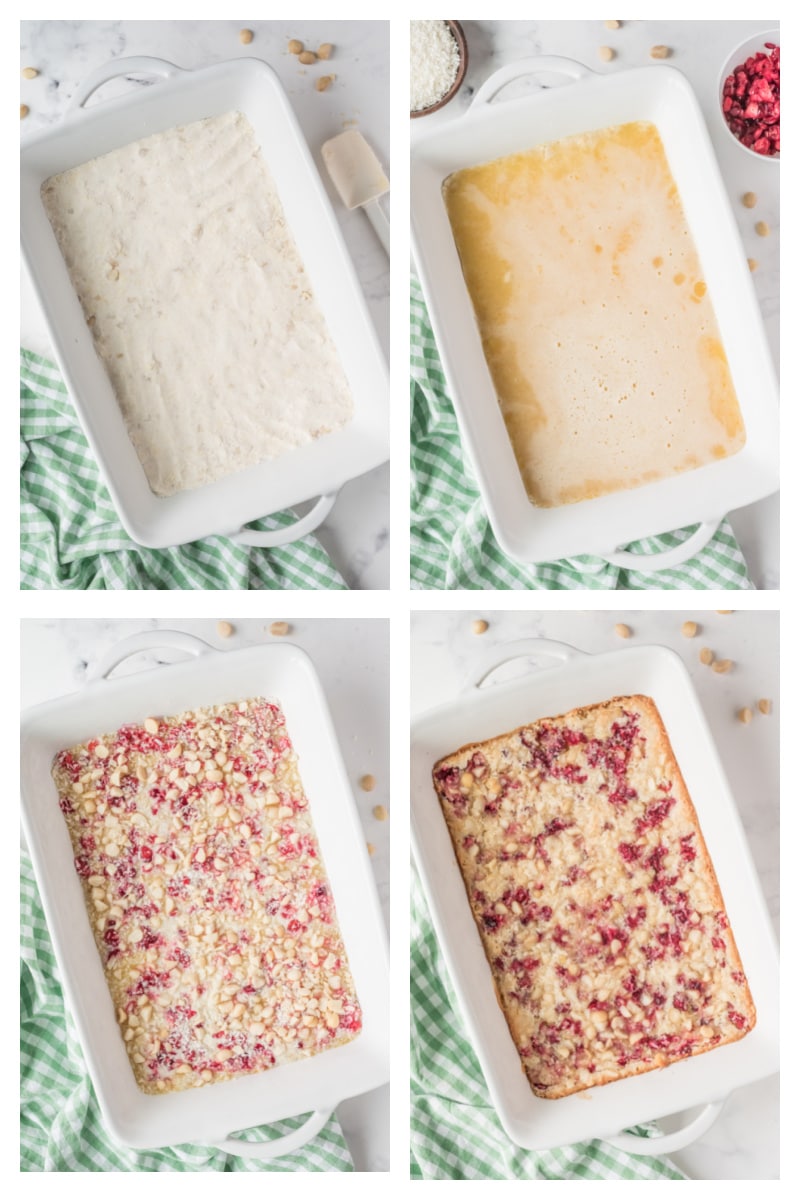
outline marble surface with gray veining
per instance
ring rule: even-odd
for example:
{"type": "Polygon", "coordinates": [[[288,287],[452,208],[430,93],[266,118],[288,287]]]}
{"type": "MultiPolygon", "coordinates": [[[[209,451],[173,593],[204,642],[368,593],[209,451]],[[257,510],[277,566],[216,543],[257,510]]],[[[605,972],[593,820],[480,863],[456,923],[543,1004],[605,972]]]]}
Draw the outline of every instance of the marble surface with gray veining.
{"type": "MultiPolygon", "coordinates": [[[[286,640],[303,648],[310,656],[326,698],[366,840],[375,847],[372,863],[384,919],[389,924],[389,822],[376,820],[372,810],[375,805],[389,806],[389,628],[386,620],[328,620],[290,617],[273,609],[275,616],[288,619],[291,627],[286,639],[272,638],[268,630],[273,618],[235,620],[233,635],[225,640],[218,635],[216,620],[139,619],[29,620],[21,621],[21,709],[80,690],[86,680],[88,666],[101,660],[123,638],[141,631],[176,629],[200,637],[221,653],[271,641],[286,640]],[[357,783],[366,773],[374,776],[377,784],[372,792],[364,792],[357,783]]],[[[387,1171],[389,1162],[388,1085],[343,1103],[337,1110],[357,1171],[387,1171]]],[[[185,653],[170,648],[166,636],[164,649],[148,650],[118,667],[115,676],[153,669],[156,680],[159,665],[185,659],[185,653]]]]}
{"type": "MultiPolygon", "coordinates": [[[[344,208],[322,164],[320,149],[324,141],[348,128],[359,128],[385,166],[389,160],[389,29],[386,21],[299,21],[22,21],[20,68],[32,66],[40,73],[34,80],[21,79],[21,100],[31,111],[21,124],[23,137],[58,124],[82,80],[92,71],[116,58],[138,55],[157,56],[189,69],[242,57],[260,57],[276,70],[328,191],[384,353],[388,356],[389,276],[388,259],[364,215],[344,208]],[[314,48],[327,41],[336,46],[331,59],[305,68],[285,49],[290,38],[298,38],[314,48]],[[317,92],[313,82],[324,73],[337,76],[327,91],[317,92]],[[256,34],[250,45],[241,44],[238,31],[245,26],[256,34]]],[[[316,534],[351,588],[385,588],[389,586],[389,468],[387,463],[345,485],[330,515],[316,534]]],[[[23,269],[21,313],[21,345],[52,358],[50,338],[32,288],[23,269]]],[[[136,76],[108,82],[89,105],[149,83],[136,76]]]]}
{"type": "MultiPolygon", "coordinates": [[[[654,63],[649,50],[655,45],[666,45],[672,53],[665,61],[685,74],[697,95],[747,256],[758,260],[753,280],[771,353],[777,369],[779,346],[779,164],[750,155],[728,135],[717,100],[721,70],[738,45],[754,34],[774,28],[777,22],[766,19],[742,21],[622,21],[620,30],[607,30],[604,21],[462,21],[470,59],[465,83],[451,102],[438,112],[411,122],[411,142],[436,126],[443,125],[466,112],[479,88],[499,67],[518,59],[539,55],[558,55],[576,59],[603,75],[654,63]],[[757,208],[745,209],[740,197],[749,190],[758,194],[757,208]],[[766,238],[756,235],[755,223],[766,221],[772,233],[766,238]],[[602,46],[614,50],[614,59],[603,63],[598,52],[602,46]]],[[[728,514],[755,583],[759,589],[779,588],[779,563],[778,496],[773,496],[728,514]]],[[[509,86],[503,95],[513,95],[518,84],[509,86]]]]}
{"type": "MultiPolygon", "coordinates": [[[[471,610],[460,612],[418,612],[411,616],[411,718],[454,699],[467,687],[478,656],[491,656],[491,649],[523,638],[538,637],[561,641],[593,654],[640,644],[660,644],[678,653],[687,668],[724,767],[742,823],[770,916],[777,934],[779,914],[779,636],[777,612],[736,612],[726,615],[706,611],[498,612],[471,610]],[[729,674],[717,674],[699,662],[700,648],[709,646],[719,659],[729,658],[735,663],[729,674]],[[699,624],[698,636],[686,639],[680,630],[687,619],[699,624]],[[774,708],[768,717],[755,711],[758,698],[770,698],[774,708]],[[489,629],[480,637],[472,632],[472,621],[479,618],[489,621],[489,629]],[[743,706],[754,711],[751,723],[743,724],[736,715],[743,706]],[[617,623],[629,626],[631,638],[623,639],[614,631],[617,623]]],[[[670,1156],[691,1179],[778,1179],[779,1079],[775,1076],[733,1092],[714,1126],[694,1144],[670,1156]]],[[[497,681],[532,670],[529,660],[507,664],[493,678],[497,681]]]]}

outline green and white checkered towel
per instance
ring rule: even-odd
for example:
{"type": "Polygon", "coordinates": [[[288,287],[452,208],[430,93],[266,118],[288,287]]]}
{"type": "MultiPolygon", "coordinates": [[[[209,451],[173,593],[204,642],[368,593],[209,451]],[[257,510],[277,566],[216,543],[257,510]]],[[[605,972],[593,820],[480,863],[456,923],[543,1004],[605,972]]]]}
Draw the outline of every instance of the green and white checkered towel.
{"type": "MultiPolygon", "coordinates": [[[[746,564],[728,521],[724,521],[708,545],[693,559],[679,567],[658,572],[625,571],[591,555],[542,564],[521,564],[507,557],[496,542],[460,444],[459,433],[419,283],[411,279],[411,464],[412,468],[411,531],[411,584],[413,588],[566,590],[575,588],[596,589],[752,589],[746,564]]],[[[635,553],[653,553],[677,546],[695,530],[691,528],[641,540],[628,548],[635,553]]]]}
{"type": "MultiPolygon", "coordinates": [[[[286,546],[269,550],[239,546],[226,538],[215,536],[177,547],[160,550],[147,549],[134,543],[122,528],[55,364],[24,349],[21,354],[21,589],[77,589],[216,590],[329,589],[346,590],[346,585],[318,541],[311,534],[286,546]]],[[[250,528],[262,531],[282,527],[297,520],[291,512],[281,512],[251,523],[250,528]]]]}
{"type": "Polygon", "coordinates": [[[416,873],[412,870],[411,964],[411,1179],[681,1179],[685,1178],[667,1159],[627,1154],[600,1140],[544,1151],[524,1151],[509,1140],[492,1105],[480,1067],[465,1032],[416,873]]]}
{"type": "MultiPolygon", "coordinates": [[[[194,1144],[149,1151],[132,1150],[114,1142],[104,1127],[71,1016],[65,1009],[58,972],[29,857],[21,855],[21,1170],[27,1172],[54,1171],[293,1171],[314,1172],[353,1171],[353,1164],[336,1116],[332,1117],[320,1133],[298,1151],[270,1162],[244,1158],[194,1144]]],[[[287,1134],[298,1126],[300,1117],[249,1130],[244,1136],[247,1141],[264,1141],[287,1134]]]]}

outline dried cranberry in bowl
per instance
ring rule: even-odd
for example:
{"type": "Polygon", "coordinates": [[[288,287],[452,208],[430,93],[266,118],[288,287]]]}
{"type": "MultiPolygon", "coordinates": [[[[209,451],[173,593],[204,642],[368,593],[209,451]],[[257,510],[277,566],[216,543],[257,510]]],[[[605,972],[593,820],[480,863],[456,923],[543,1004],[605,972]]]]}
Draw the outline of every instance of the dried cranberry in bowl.
{"type": "Polygon", "coordinates": [[[723,116],[732,134],[747,148],[763,157],[776,157],[780,151],[780,45],[766,40],[762,48],[741,61],[728,73],[723,83],[721,100],[723,116]]]}

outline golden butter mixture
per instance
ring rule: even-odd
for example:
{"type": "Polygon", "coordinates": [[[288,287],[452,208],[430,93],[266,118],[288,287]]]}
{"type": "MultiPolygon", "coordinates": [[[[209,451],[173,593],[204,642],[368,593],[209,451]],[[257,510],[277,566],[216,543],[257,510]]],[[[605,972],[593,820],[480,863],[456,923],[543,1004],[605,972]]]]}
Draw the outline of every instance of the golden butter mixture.
{"type": "Polygon", "coordinates": [[[745,429],[706,284],[659,134],[651,123],[637,122],[568,138],[454,173],[443,184],[443,195],[494,386],[528,496],[537,506],[553,507],[639,486],[735,454],[745,444],[745,429]]]}

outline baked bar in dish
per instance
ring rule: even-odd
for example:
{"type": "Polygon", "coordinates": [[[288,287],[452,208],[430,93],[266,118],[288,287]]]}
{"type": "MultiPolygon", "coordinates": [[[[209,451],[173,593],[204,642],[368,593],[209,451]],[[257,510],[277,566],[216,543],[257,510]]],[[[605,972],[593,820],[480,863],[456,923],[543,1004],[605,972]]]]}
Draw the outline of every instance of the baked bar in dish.
{"type": "Polygon", "coordinates": [[[92,927],[136,1082],[145,1093],[165,1093],[265,1070],[353,1040],[361,1028],[361,1013],[295,755],[280,706],[260,697],[144,721],[58,753],[52,772],[72,843],[92,927]]]}
{"type": "Polygon", "coordinates": [[[557,1098],[667,1065],[743,1037],[756,1023],[755,1009],[696,814],[654,701],[642,695],[623,697],[534,722],[509,733],[461,749],[436,763],[433,778],[504,1015],[533,1093],[544,1098],[557,1098]]]}

